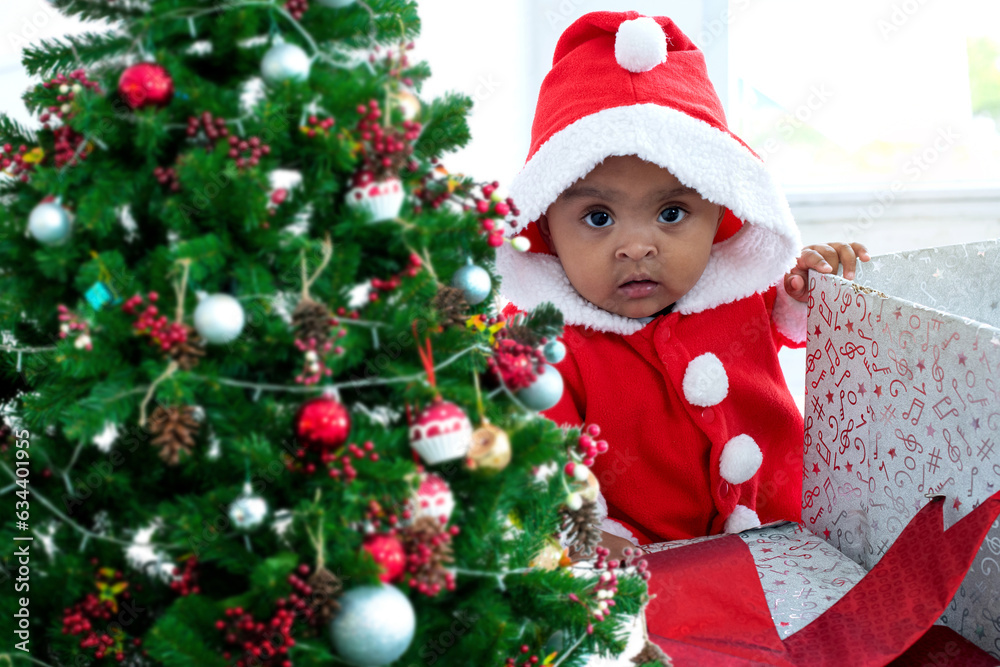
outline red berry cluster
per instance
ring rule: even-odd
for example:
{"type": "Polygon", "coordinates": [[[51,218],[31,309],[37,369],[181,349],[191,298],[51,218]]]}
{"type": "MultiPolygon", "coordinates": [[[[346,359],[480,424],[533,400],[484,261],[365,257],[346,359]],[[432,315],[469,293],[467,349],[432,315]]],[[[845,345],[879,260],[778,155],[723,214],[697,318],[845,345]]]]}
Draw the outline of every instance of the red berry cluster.
{"type": "MultiPolygon", "coordinates": [[[[495,195],[500,183],[496,181],[486,184],[456,185],[443,167],[438,166],[434,171],[440,178],[433,178],[429,173],[422,178],[421,186],[413,191],[418,203],[414,204],[414,212],[419,214],[424,204],[436,210],[449,199],[461,205],[464,211],[475,211],[480,220],[480,233],[487,234],[487,243],[492,247],[498,247],[503,244],[503,223],[505,218],[510,215],[516,216],[520,214],[511,197],[501,200],[495,195]]],[[[509,223],[512,227],[516,223],[512,218],[509,223]]],[[[436,158],[431,162],[438,164],[436,158]]]]}
{"type": "MultiPolygon", "coordinates": [[[[78,646],[83,649],[94,649],[94,658],[99,659],[112,656],[119,662],[125,661],[127,650],[133,646],[137,652],[143,641],[139,638],[134,638],[128,643],[126,634],[119,628],[117,632],[113,630],[114,619],[118,611],[117,601],[112,599],[101,599],[93,593],[87,593],[81,601],[63,610],[62,633],[70,635],[83,635],[78,646]]],[[[97,576],[97,583],[108,586],[127,585],[121,572],[102,567],[97,576]]],[[[126,589],[120,593],[121,599],[128,600],[132,596],[126,589]]],[[[146,651],[142,650],[141,654],[145,657],[146,651]]]]}
{"type": "MultiPolygon", "coordinates": [[[[388,75],[393,78],[399,78],[403,70],[409,67],[409,60],[406,51],[412,50],[415,46],[414,42],[410,42],[404,45],[400,45],[397,49],[386,48],[383,57],[382,48],[378,45],[374,46],[373,53],[369,55],[369,62],[376,63],[381,56],[388,69],[388,75]]],[[[400,80],[405,86],[413,86],[412,78],[406,77],[400,80]]]]}
{"type": "Polygon", "coordinates": [[[153,171],[153,175],[160,184],[165,186],[172,192],[178,192],[180,189],[180,184],[177,178],[176,170],[172,167],[168,167],[166,168],[157,166],[153,171]]]}
{"type": "Polygon", "coordinates": [[[541,660],[538,655],[533,653],[529,656],[530,649],[528,645],[523,645],[519,648],[522,655],[523,661],[524,662],[518,663],[519,658],[509,657],[506,660],[503,667],[532,667],[539,664],[541,660]]]}
{"type": "Polygon", "coordinates": [[[81,145],[85,139],[83,135],[74,131],[71,127],[65,125],[53,130],[54,142],[54,161],[57,168],[67,164],[72,166],[87,158],[88,149],[80,150],[81,145]]]}
{"type": "Polygon", "coordinates": [[[375,278],[371,279],[372,290],[369,294],[369,301],[374,302],[380,300],[380,292],[391,292],[400,286],[402,277],[413,277],[417,275],[423,263],[420,257],[415,253],[411,253],[408,259],[408,263],[407,267],[398,273],[386,280],[375,278]]]}
{"type": "Polygon", "coordinates": [[[200,587],[197,582],[198,574],[196,570],[197,562],[197,555],[192,555],[185,560],[183,572],[178,566],[173,569],[173,575],[177,578],[170,582],[171,589],[183,596],[200,593],[200,587]]]}
{"type": "Polygon", "coordinates": [[[284,5],[285,10],[296,20],[300,20],[309,7],[308,0],[288,0],[284,5]]]}
{"type": "MultiPolygon", "coordinates": [[[[618,575],[621,569],[626,567],[635,566],[639,575],[646,581],[651,577],[646,560],[632,558],[642,552],[628,548],[623,551],[626,557],[624,562],[620,563],[616,560],[607,560],[610,550],[604,547],[599,546],[595,549],[597,556],[594,566],[594,570],[602,570],[595,585],[588,590],[586,601],[573,592],[568,595],[568,599],[583,606],[596,622],[600,622],[610,615],[612,607],[616,606],[615,595],[618,589],[618,575]]],[[[592,622],[588,622],[587,633],[592,634],[594,629],[592,622]]]]}
{"type": "Polygon", "coordinates": [[[493,355],[487,361],[488,369],[498,376],[506,387],[512,391],[528,387],[535,382],[538,374],[545,372],[545,360],[541,350],[507,337],[509,330],[505,328],[496,333],[496,343],[493,355]]]}
{"type": "Polygon", "coordinates": [[[36,164],[25,159],[28,148],[26,145],[19,145],[16,151],[10,143],[2,145],[2,151],[0,151],[0,165],[3,169],[8,170],[11,176],[19,177],[22,182],[27,182],[29,178],[29,173],[34,170],[36,164]]]}
{"type": "Polygon", "coordinates": [[[61,323],[59,335],[60,339],[66,339],[72,332],[79,336],[75,346],[87,349],[88,351],[92,350],[92,341],[89,334],[89,326],[87,322],[80,319],[78,315],[69,309],[63,304],[58,304],[57,309],[59,313],[58,318],[61,323]]]}
{"type": "Polygon", "coordinates": [[[270,146],[266,144],[262,144],[261,140],[255,136],[245,140],[231,134],[228,139],[230,146],[228,156],[235,160],[236,166],[241,169],[248,167],[256,166],[262,156],[270,153],[270,146]]]}
{"type": "Polygon", "coordinates": [[[219,138],[228,136],[229,132],[224,118],[214,118],[212,114],[208,111],[204,111],[200,116],[191,116],[188,118],[186,131],[187,136],[193,138],[198,134],[199,130],[203,131],[208,140],[208,145],[205,149],[210,152],[214,147],[219,138]]]}
{"type": "MultiPolygon", "coordinates": [[[[487,243],[492,247],[498,247],[503,244],[503,238],[502,221],[510,215],[518,216],[519,212],[512,198],[508,197],[504,200],[494,201],[494,195],[499,185],[495,180],[493,183],[481,186],[483,197],[475,200],[476,213],[483,217],[481,223],[482,230],[487,233],[487,243]]],[[[512,227],[517,224],[512,218],[509,223],[512,227]]]]}
{"type": "MultiPolygon", "coordinates": [[[[600,427],[596,424],[590,424],[578,438],[577,448],[578,452],[571,452],[571,455],[582,460],[583,465],[589,466],[593,465],[595,457],[599,454],[607,452],[608,448],[608,443],[604,440],[593,440],[600,435],[600,427]]],[[[571,460],[566,464],[565,469],[566,474],[572,477],[576,464],[571,460]]]]}
{"type": "Polygon", "coordinates": [[[315,137],[317,133],[322,132],[324,136],[328,136],[330,129],[335,123],[334,118],[330,117],[321,120],[315,115],[310,115],[307,120],[307,124],[300,129],[310,138],[315,137]]]}
{"type": "Polygon", "coordinates": [[[374,451],[374,443],[370,440],[365,442],[360,447],[354,443],[350,443],[334,451],[321,451],[311,447],[299,447],[295,452],[295,460],[287,462],[286,467],[291,470],[309,475],[314,474],[320,466],[325,466],[330,477],[334,479],[342,479],[349,483],[357,477],[357,471],[354,467],[354,460],[367,458],[377,462],[380,458],[378,453],[374,451]]]}
{"type": "Polygon", "coordinates": [[[223,654],[224,659],[232,661],[235,657],[234,667],[292,667],[292,663],[287,656],[289,648],[295,645],[291,630],[296,614],[279,602],[279,607],[269,622],[255,621],[252,615],[244,611],[242,607],[227,608],[225,611],[226,619],[217,621],[215,625],[220,632],[224,632],[223,641],[228,647],[223,654]]]}
{"type": "Polygon", "coordinates": [[[52,114],[59,118],[64,120],[72,116],[70,103],[75,97],[76,93],[81,92],[84,88],[88,88],[100,94],[101,90],[97,82],[89,80],[83,69],[77,69],[70,73],[69,77],[59,74],[48,82],[44,82],[42,86],[47,89],[56,88],[58,94],[55,99],[58,104],[51,105],[47,108],[48,112],[43,114],[39,118],[45,128],[48,129],[52,114]]]}
{"type": "Polygon", "coordinates": [[[441,551],[450,551],[449,545],[452,537],[459,534],[460,530],[456,524],[432,534],[421,533],[422,542],[415,542],[411,540],[405,540],[406,556],[405,572],[410,575],[408,585],[415,590],[430,597],[438,595],[442,590],[442,580],[447,591],[454,591],[456,586],[454,573],[440,569],[441,551]]]}
{"type": "Polygon", "coordinates": [[[389,512],[376,500],[370,499],[368,508],[365,513],[366,522],[370,525],[372,531],[377,533],[381,528],[384,520],[390,529],[394,529],[400,526],[402,522],[408,521],[412,518],[412,514],[411,510],[404,506],[399,514],[389,512]]]}
{"type": "Polygon", "coordinates": [[[397,176],[409,161],[413,151],[413,144],[419,136],[422,127],[419,122],[407,120],[402,122],[402,130],[394,127],[383,127],[379,120],[384,115],[377,100],[373,99],[366,105],[358,105],[357,112],[362,116],[355,127],[361,141],[362,163],[355,177],[354,186],[366,185],[357,179],[370,177],[376,181],[397,176]]]}
{"type": "MultiPolygon", "coordinates": [[[[187,341],[187,328],[181,323],[169,322],[167,317],[159,314],[158,308],[152,304],[158,300],[158,292],[148,292],[148,298],[150,302],[138,316],[133,326],[140,335],[148,334],[153,342],[158,345],[165,351],[169,351],[175,346],[187,341]]],[[[128,315],[136,315],[136,307],[143,303],[144,299],[139,293],[123,302],[122,309],[128,315]]]]}

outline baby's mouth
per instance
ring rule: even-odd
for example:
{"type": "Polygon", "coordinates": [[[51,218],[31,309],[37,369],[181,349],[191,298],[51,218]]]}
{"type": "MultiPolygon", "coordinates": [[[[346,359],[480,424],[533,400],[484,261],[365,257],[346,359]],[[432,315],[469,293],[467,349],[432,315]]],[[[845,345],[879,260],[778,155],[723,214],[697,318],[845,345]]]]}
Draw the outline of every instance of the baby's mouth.
{"type": "Polygon", "coordinates": [[[660,283],[650,280],[637,280],[627,282],[620,285],[618,289],[630,298],[641,298],[651,295],[658,287],[660,283]]]}

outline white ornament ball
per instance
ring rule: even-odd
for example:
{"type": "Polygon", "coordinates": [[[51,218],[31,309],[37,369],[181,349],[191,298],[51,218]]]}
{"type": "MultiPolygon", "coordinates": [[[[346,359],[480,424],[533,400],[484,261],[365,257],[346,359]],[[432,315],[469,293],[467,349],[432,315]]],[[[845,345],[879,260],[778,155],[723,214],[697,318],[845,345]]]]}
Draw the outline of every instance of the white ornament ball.
{"type": "Polygon", "coordinates": [[[462,290],[466,300],[470,305],[479,304],[487,298],[492,288],[492,282],[489,273],[484,269],[473,264],[470,258],[465,266],[456,271],[452,278],[452,286],[462,290]]]}
{"type": "Polygon", "coordinates": [[[537,411],[544,411],[556,405],[562,397],[564,386],[563,379],[558,370],[550,364],[545,364],[543,372],[537,375],[535,382],[527,387],[520,390],[516,393],[517,399],[528,408],[537,411]]]}
{"type": "Polygon", "coordinates": [[[583,503],[583,499],[580,493],[575,492],[571,492],[567,497],[566,503],[567,507],[570,511],[576,511],[581,508],[583,503]]]}
{"type": "Polygon", "coordinates": [[[301,48],[294,44],[281,42],[274,45],[265,53],[261,63],[261,76],[268,85],[277,85],[289,80],[296,81],[303,81],[308,78],[311,62],[307,53],[301,48]]]}
{"type": "Polygon", "coordinates": [[[241,530],[253,530],[262,524],[267,514],[268,508],[266,501],[258,495],[245,495],[236,499],[230,506],[228,514],[234,525],[241,530]]]}
{"type": "Polygon", "coordinates": [[[394,662],[405,652],[412,642],[415,630],[415,612],[407,596],[391,585],[383,584],[379,586],[363,586],[349,590],[339,598],[340,610],[330,625],[331,639],[334,647],[341,658],[354,665],[366,667],[377,667],[394,662]]]}
{"type": "Polygon", "coordinates": [[[514,249],[520,252],[526,252],[530,249],[531,245],[530,241],[527,237],[519,236],[511,239],[511,244],[514,249]]]}
{"type": "Polygon", "coordinates": [[[582,482],[586,482],[590,474],[590,470],[587,466],[577,463],[573,469],[573,476],[576,481],[582,482]]]}
{"type": "Polygon", "coordinates": [[[70,235],[72,220],[67,210],[60,205],[53,202],[43,202],[34,207],[29,217],[28,230],[35,239],[46,245],[55,245],[63,243],[70,235]]]}
{"type": "Polygon", "coordinates": [[[243,308],[235,298],[227,294],[214,294],[201,300],[194,312],[194,324],[199,335],[209,343],[222,344],[235,340],[241,333],[245,323],[245,316],[243,308]]]}

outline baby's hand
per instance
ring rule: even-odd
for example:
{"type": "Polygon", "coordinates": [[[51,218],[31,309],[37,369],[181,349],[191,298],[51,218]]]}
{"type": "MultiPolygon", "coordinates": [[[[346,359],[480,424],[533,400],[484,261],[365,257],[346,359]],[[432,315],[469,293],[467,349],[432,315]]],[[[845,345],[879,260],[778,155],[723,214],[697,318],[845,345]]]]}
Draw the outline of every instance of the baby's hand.
{"type": "Polygon", "coordinates": [[[805,247],[797,261],[797,265],[783,278],[786,292],[797,301],[806,302],[808,293],[807,284],[808,270],[813,269],[821,273],[836,273],[839,266],[843,263],[843,278],[853,281],[857,259],[866,262],[870,260],[870,255],[863,244],[855,242],[848,244],[841,243],[819,244],[805,247]]]}

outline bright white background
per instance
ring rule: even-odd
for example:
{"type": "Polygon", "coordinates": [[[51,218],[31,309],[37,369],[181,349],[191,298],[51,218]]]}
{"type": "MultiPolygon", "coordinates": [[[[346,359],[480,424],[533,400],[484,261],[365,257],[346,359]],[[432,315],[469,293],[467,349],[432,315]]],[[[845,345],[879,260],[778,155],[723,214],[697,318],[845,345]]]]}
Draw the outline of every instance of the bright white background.
{"type": "MultiPolygon", "coordinates": [[[[852,239],[866,243],[873,254],[1000,237],[1000,140],[994,120],[973,109],[967,39],[987,37],[1000,42],[1000,3],[993,0],[841,0],[835,4],[796,0],[505,0],[426,0],[420,4],[424,28],[413,56],[429,61],[434,75],[421,93],[425,100],[452,89],[473,96],[472,144],[445,160],[450,170],[509,184],[527,155],[533,106],[560,32],[586,11],[634,9],[645,14],[668,14],[705,52],[711,77],[726,107],[730,126],[763,157],[785,188],[806,244],[852,239]]],[[[6,29],[0,47],[0,108],[24,123],[33,124],[19,98],[30,82],[20,65],[20,54],[26,43],[92,28],[61,17],[42,0],[7,0],[0,5],[0,24],[6,29]]],[[[783,351],[783,363],[794,395],[802,396],[804,354],[783,351]]],[[[333,11],[314,4],[310,11],[333,11]]],[[[993,67],[1000,71],[1000,55],[993,67]]]]}

